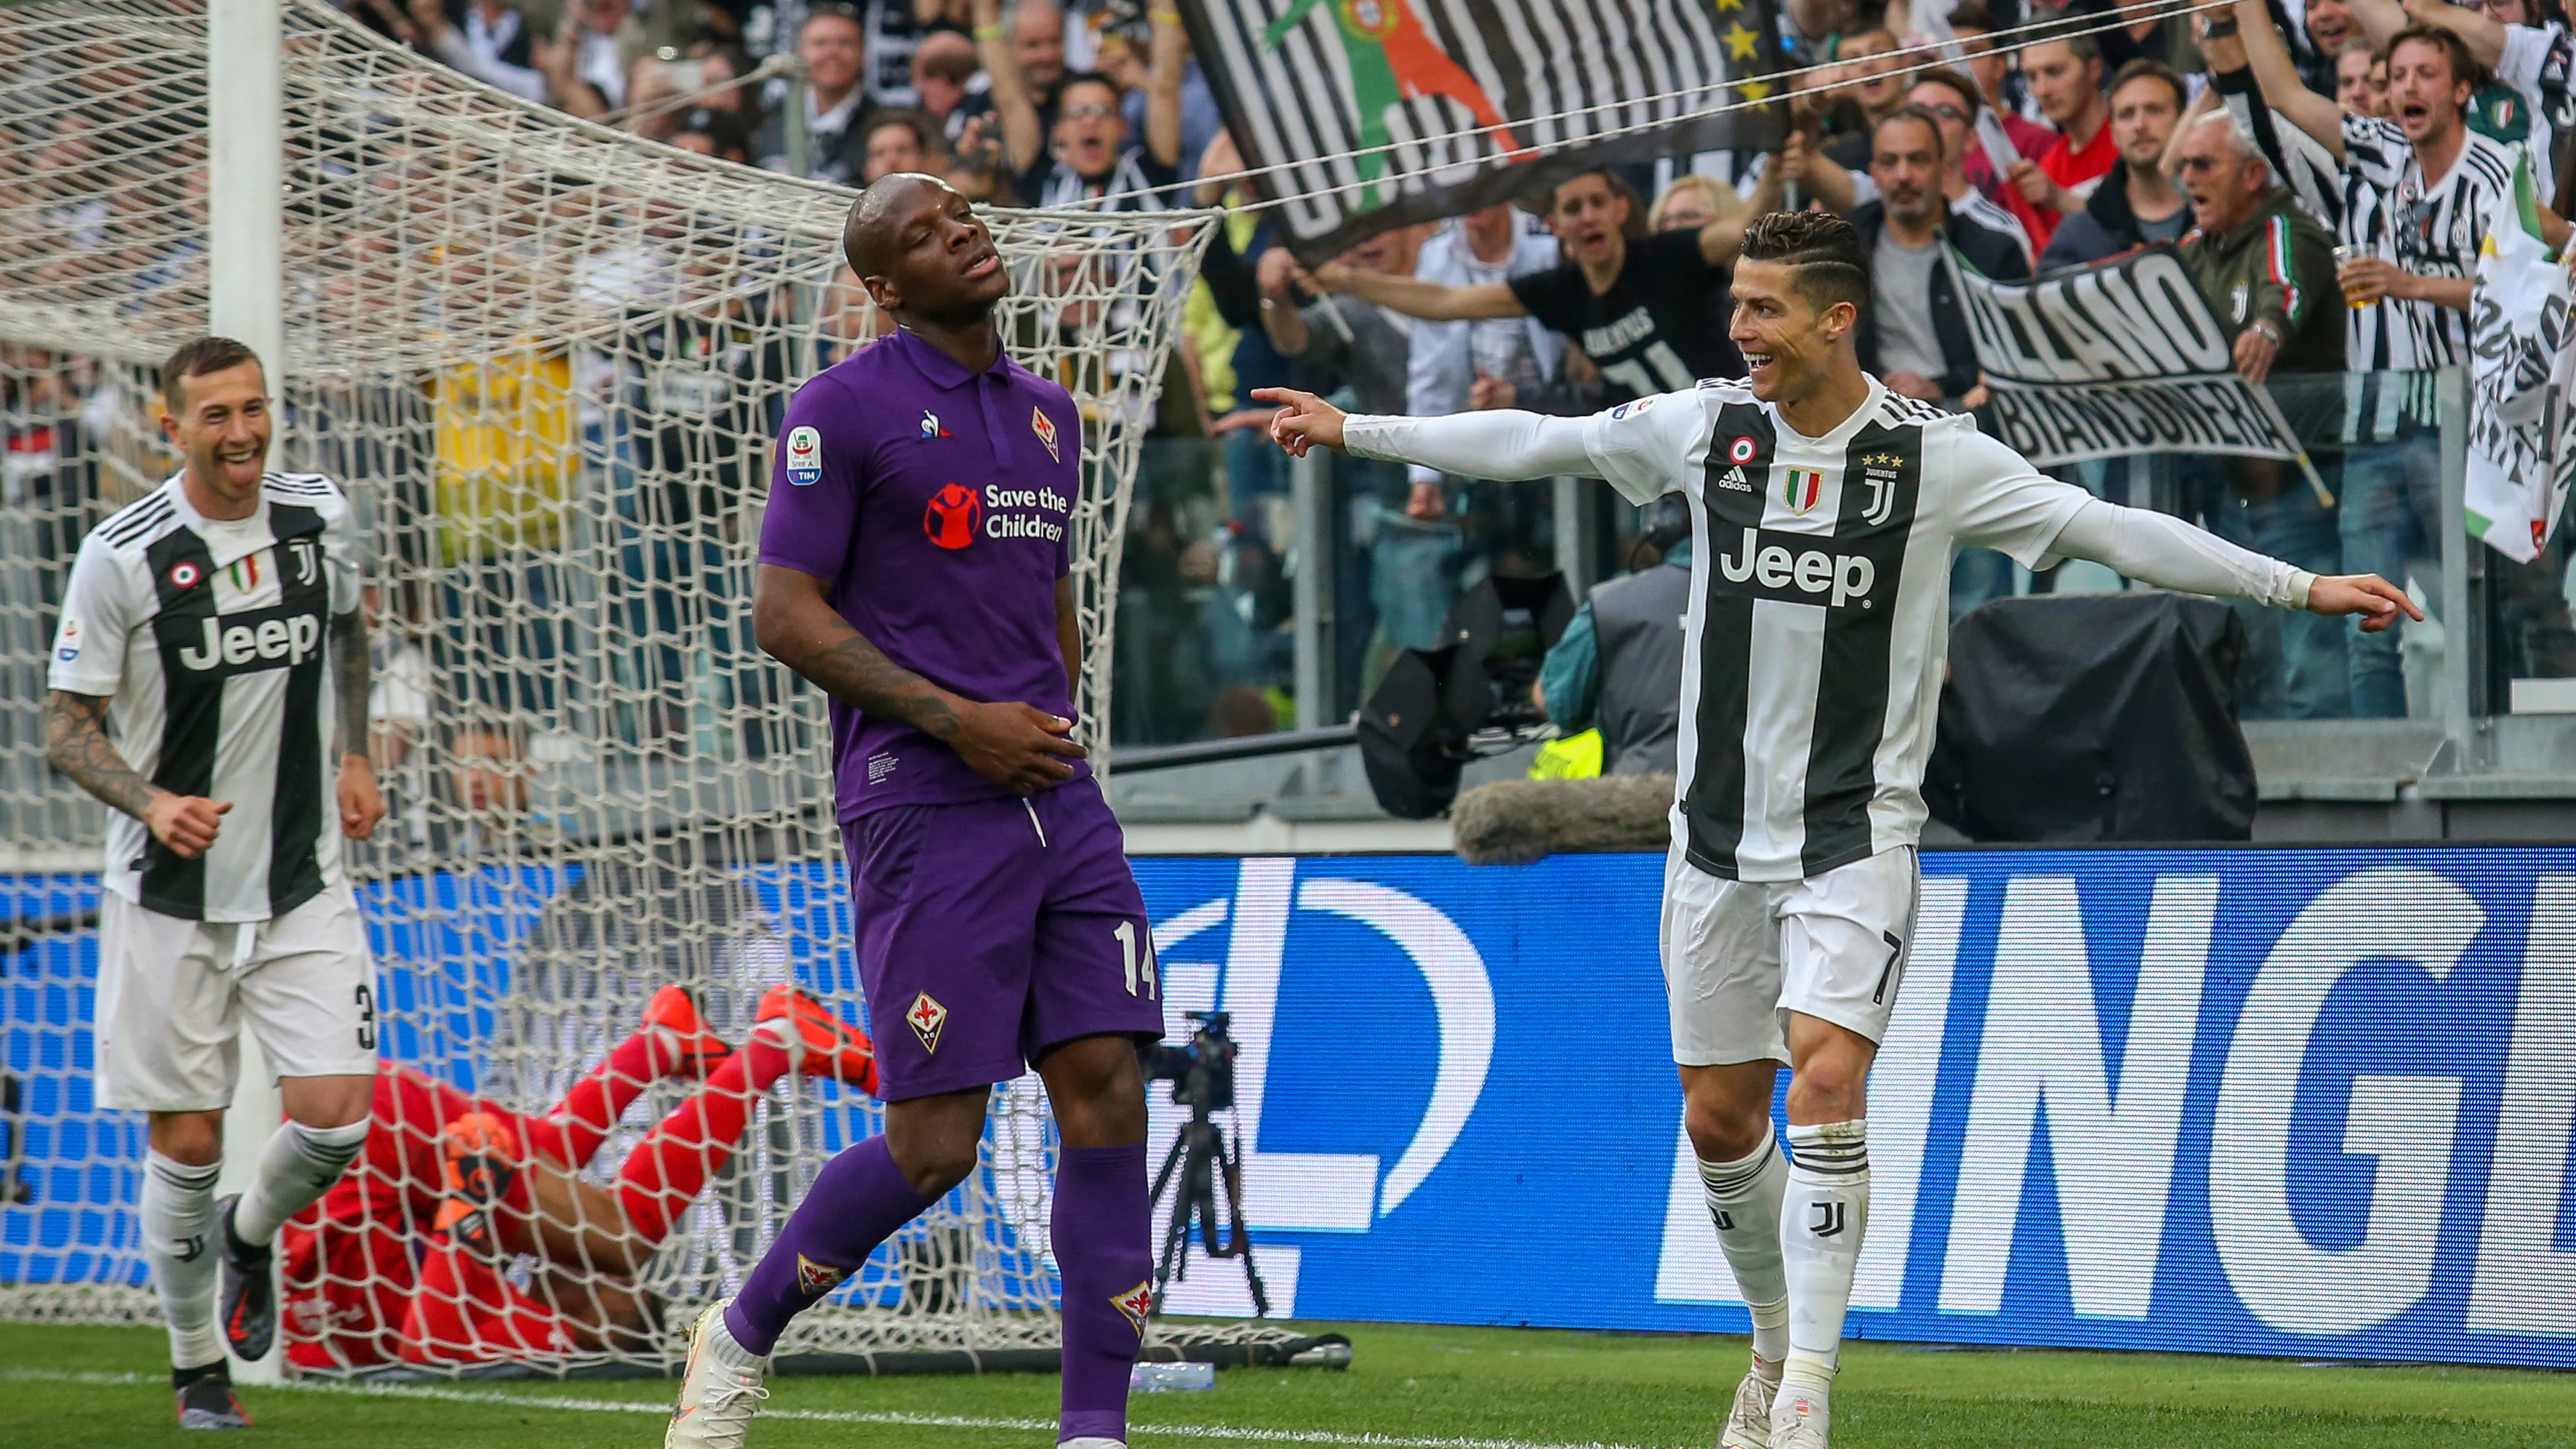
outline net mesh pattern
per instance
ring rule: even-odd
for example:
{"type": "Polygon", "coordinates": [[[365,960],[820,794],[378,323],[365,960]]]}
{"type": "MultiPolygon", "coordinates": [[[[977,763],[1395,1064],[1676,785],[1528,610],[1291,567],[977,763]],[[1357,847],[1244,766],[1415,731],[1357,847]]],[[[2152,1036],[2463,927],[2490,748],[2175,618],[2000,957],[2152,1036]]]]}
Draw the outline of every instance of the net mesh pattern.
{"type": "MultiPolygon", "coordinates": [[[[379,960],[377,1133],[363,1164],[288,1239],[288,1348],[303,1366],[653,1363],[679,1350],[697,1306],[735,1287],[829,1155],[881,1125],[826,1025],[867,1020],[849,949],[850,903],[833,822],[825,701],[762,657],[749,634],[750,567],[776,419],[796,383],[874,337],[885,324],[838,256],[850,193],[708,160],[514,101],[383,42],[316,0],[287,0],[284,404],[271,466],[329,474],[353,497],[370,547],[375,751],[390,813],[352,860],[379,960]],[[705,1030],[738,1050],[720,1064],[679,1048],[689,1033],[644,1017],[667,985],[694,990],[705,1030]],[[481,1190],[482,1215],[441,1228],[442,1209],[481,1190]]],[[[0,418],[8,439],[0,540],[0,836],[17,852],[5,889],[9,1169],[17,1186],[0,1241],[0,1314],[95,1321],[152,1319],[135,1226],[141,1122],[94,1106],[90,1025],[100,809],[45,764],[42,678],[64,582],[85,529],[170,476],[153,367],[207,320],[206,16],[198,0],[64,0],[0,8],[0,418]]],[[[1068,520],[1085,648],[1076,699],[1085,722],[1105,722],[1123,514],[1209,214],[988,213],[1014,283],[1002,327],[1017,360],[1071,389],[1083,418],[1081,491],[1068,520]]],[[[781,1350],[879,1353],[1055,1345],[1046,1223],[1053,1131],[1034,1079],[998,1088],[984,1167],[794,1327],[781,1350]]]]}

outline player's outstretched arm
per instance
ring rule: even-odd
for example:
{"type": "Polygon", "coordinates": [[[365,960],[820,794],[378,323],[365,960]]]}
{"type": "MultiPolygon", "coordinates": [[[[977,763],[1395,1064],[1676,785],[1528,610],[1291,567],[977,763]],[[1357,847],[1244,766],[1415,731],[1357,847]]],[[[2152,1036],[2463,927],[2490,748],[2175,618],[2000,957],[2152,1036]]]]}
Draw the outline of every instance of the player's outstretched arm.
{"type": "Polygon", "coordinates": [[[157,787],[131,767],[104,732],[104,721],[109,698],[53,689],[47,698],[46,721],[49,760],[56,768],[104,803],[144,821],[155,838],[183,858],[195,858],[211,846],[217,836],[221,816],[231,808],[231,803],[174,793],[157,787]]]}
{"type": "Polygon", "coordinates": [[[2402,616],[2421,621],[2423,615],[2402,590],[2375,575],[2314,576],[2278,560],[2228,543],[2176,517],[2090,499],[2065,524],[2048,551],[2101,563],[2119,573],[2164,588],[2207,595],[2232,597],[2329,616],[2360,615],[2364,632],[2384,631],[2402,616]]]}
{"type": "Polygon", "coordinates": [[[1020,701],[981,703],[963,698],[896,664],[848,623],[825,597],[825,581],[793,568],[763,563],[755,577],[754,634],[762,649],[837,699],[870,715],[899,719],[946,743],[980,774],[1023,795],[1038,793],[1074,775],[1068,760],[1086,757],[1088,750],[1066,737],[1073,723],[1020,701]]]}
{"type": "Polygon", "coordinates": [[[1271,424],[1272,438],[1293,456],[1301,457],[1315,444],[1360,456],[1423,466],[1445,473],[1507,481],[1567,475],[1597,476],[1584,442],[1586,419],[1553,417],[1524,411],[1496,409],[1422,418],[1346,414],[1312,394],[1284,388],[1257,389],[1252,396],[1280,407],[1271,424]]]}

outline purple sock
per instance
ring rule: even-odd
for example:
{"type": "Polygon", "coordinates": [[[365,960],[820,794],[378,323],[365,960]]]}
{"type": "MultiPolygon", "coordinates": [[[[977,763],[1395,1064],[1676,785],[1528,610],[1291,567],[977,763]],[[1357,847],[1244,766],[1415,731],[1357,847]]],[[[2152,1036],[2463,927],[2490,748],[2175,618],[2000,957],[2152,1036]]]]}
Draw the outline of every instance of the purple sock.
{"type": "Polygon", "coordinates": [[[846,1150],[827,1163],[770,1248],[749,1275],[726,1313],[726,1327],[742,1348],[766,1356],[790,1320],[841,1284],[884,1240],[931,1204],[915,1192],[894,1161],[884,1136],[876,1136],[846,1150]]]}
{"type": "Polygon", "coordinates": [[[1128,1385],[1150,1303],[1152,1256],[1145,1145],[1141,1142],[1114,1148],[1062,1148],[1053,1204],[1052,1238],[1063,1288],[1063,1355],[1060,1440],[1089,1436],[1125,1440],[1128,1385]]]}

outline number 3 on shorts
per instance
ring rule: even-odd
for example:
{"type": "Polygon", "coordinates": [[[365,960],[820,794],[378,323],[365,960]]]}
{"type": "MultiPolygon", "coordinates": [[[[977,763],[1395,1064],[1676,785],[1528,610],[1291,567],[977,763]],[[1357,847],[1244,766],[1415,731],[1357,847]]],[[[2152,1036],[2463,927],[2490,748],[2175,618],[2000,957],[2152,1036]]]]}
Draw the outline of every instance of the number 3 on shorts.
{"type": "Polygon", "coordinates": [[[1121,920],[1113,933],[1121,946],[1125,986],[1131,997],[1139,994],[1141,966],[1142,994],[1151,999],[1158,999],[1157,967],[1150,933],[1143,937],[1140,957],[1138,928],[1133,920],[1121,920]]]}
{"type": "Polygon", "coordinates": [[[362,1050],[374,1050],[376,1043],[375,1021],[376,1017],[371,985],[361,982],[355,988],[354,997],[358,1012],[358,1022],[356,1028],[357,1045],[362,1050]]]}

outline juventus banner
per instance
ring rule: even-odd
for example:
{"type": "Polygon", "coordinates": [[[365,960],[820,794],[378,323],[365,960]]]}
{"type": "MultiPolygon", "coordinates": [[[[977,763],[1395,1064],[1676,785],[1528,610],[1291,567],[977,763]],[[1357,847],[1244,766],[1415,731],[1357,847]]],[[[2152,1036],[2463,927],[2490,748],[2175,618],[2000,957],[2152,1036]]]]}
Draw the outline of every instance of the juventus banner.
{"type": "Polygon", "coordinates": [[[2572,316],[2569,264],[2551,256],[2540,234],[2531,167],[2527,157],[2516,166],[2516,207],[2484,241],[2471,304],[2473,349],[2469,444],[2464,498],[2470,531],[2517,562],[2530,563],[2548,542],[2576,476],[2576,356],[2576,316],[2572,316]]]}
{"type": "Polygon", "coordinates": [[[1266,173],[1265,189],[1277,199],[1283,243],[1311,266],[1380,230],[1487,207],[1604,163],[1772,143],[1780,132],[1774,106],[1706,114],[1731,102],[1763,99],[1780,56],[1770,0],[1186,0],[1182,8],[1194,46],[1247,166],[1285,168],[1266,173]]]}
{"type": "Polygon", "coordinates": [[[2159,244],[2095,266],[2020,283],[1984,279],[1955,250],[1950,253],[1993,401],[1991,410],[1999,435],[2039,466],[2164,450],[2304,460],[2304,451],[2268,393],[2247,383],[2233,370],[2230,342],[2170,245],[2159,244]]]}

